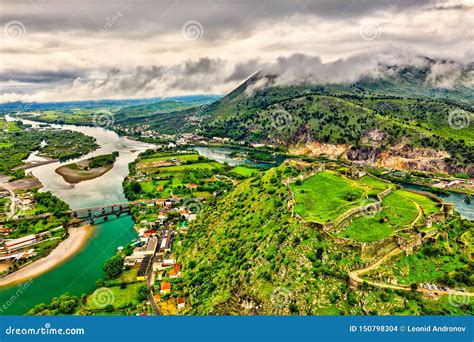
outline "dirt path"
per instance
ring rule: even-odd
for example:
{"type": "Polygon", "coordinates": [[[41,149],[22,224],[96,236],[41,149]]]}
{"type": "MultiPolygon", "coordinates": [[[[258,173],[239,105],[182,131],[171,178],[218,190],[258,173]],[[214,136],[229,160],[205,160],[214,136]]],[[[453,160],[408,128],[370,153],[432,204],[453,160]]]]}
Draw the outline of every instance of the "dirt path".
{"type": "Polygon", "coordinates": [[[362,279],[360,276],[372,270],[376,269],[385,261],[398,254],[402,252],[402,250],[398,248],[395,248],[387,254],[380,259],[375,263],[366,268],[349,272],[349,277],[356,282],[360,284],[365,281],[367,283],[371,285],[384,288],[388,288],[406,290],[407,288],[397,285],[390,284],[378,283],[368,280],[362,279]]]}
{"type": "Polygon", "coordinates": [[[12,273],[0,278],[0,287],[18,283],[38,276],[56,267],[77,253],[85,244],[88,240],[92,232],[92,226],[81,226],[83,227],[69,229],[69,237],[65,240],[59,243],[59,244],[51,253],[44,257],[35,261],[28,265],[12,273]]]}
{"type": "MultiPolygon", "coordinates": [[[[363,282],[365,282],[370,285],[381,288],[388,288],[398,290],[411,291],[411,288],[409,286],[405,286],[383,283],[375,282],[370,280],[362,279],[361,275],[371,271],[378,268],[382,263],[388,260],[392,257],[403,252],[400,248],[395,248],[380,259],[375,263],[366,268],[349,272],[349,277],[354,281],[360,284],[363,282]]],[[[423,288],[420,288],[416,290],[421,293],[439,295],[448,295],[465,296],[474,297],[474,293],[469,292],[457,291],[428,290],[423,288]]]]}

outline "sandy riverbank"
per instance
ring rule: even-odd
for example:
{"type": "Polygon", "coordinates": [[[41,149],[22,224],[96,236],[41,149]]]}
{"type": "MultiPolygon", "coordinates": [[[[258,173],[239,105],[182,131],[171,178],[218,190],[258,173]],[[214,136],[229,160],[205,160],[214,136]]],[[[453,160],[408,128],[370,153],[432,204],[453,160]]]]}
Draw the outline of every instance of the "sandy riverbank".
{"type": "Polygon", "coordinates": [[[68,238],[60,243],[50,254],[20,269],[19,270],[4,277],[0,278],[0,287],[15,284],[36,277],[56,267],[81,250],[88,240],[92,233],[92,227],[88,225],[77,228],[70,228],[68,238]]]}
{"type": "Polygon", "coordinates": [[[112,169],[114,165],[112,164],[105,166],[96,168],[88,170],[74,169],[70,168],[68,165],[62,166],[56,169],[55,172],[63,177],[65,181],[71,184],[75,184],[84,181],[94,179],[101,176],[106,173],[112,169]]]}

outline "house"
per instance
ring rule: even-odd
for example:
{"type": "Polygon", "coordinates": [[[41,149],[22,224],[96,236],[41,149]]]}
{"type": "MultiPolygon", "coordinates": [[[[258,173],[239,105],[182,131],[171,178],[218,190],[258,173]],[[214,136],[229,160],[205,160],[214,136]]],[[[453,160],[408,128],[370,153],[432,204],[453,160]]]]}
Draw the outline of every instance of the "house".
{"type": "Polygon", "coordinates": [[[5,241],[4,245],[7,251],[11,251],[25,247],[37,242],[37,236],[33,234],[31,235],[25,236],[20,238],[8,240],[5,241]]]}
{"type": "Polygon", "coordinates": [[[157,233],[157,230],[153,229],[148,229],[150,230],[146,230],[143,232],[143,236],[147,238],[149,238],[153,236],[157,233]]]}
{"type": "Polygon", "coordinates": [[[171,251],[172,244],[173,238],[172,231],[168,231],[163,235],[160,246],[160,251],[171,251]]]}
{"type": "Polygon", "coordinates": [[[142,261],[136,277],[137,281],[144,281],[146,278],[148,272],[151,259],[151,257],[150,256],[146,256],[142,261]]]}
{"type": "Polygon", "coordinates": [[[189,218],[190,213],[191,214],[190,210],[186,209],[182,209],[181,208],[180,213],[182,216],[182,217],[186,219],[189,218]]]}
{"type": "Polygon", "coordinates": [[[135,248],[134,252],[133,252],[132,256],[136,258],[142,258],[147,256],[151,256],[155,253],[158,242],[158,238],[156,236],[152,236],[146,240],[146,242],[143,246],[135,248]]]}
{"type": "Polygon", "coordinates": [[[137,258],[133,256],[126,256],[124,259],[124,266],[133,266],[135,265],[143,259],[144,258],[137,258]]]}
{"type": "Polygon", "coordinates": [[[184,299],[186,298],[180,297],[176,299],[178,310],[180,310],[184,309],[186,305],[186,300],[184,299]]]}
{"type": "Polygon", "coordinates": [[[171,290],[171,283],[167,282],[162,282],[160,286],[160,293],[163,294],[169,294],[171,290]]]}
{"type": "Polygon", "coordinates": [[[10,234],[11,233],[11,229],[7,227],[1,227],[0,230],[0,234],[4,236],[6,236],[10,234]]]}
{"type": "Polygon", "coordinates": [[[164,259],[162,263],[162,268],[164,268],[172,266],[176,263],[175,259],[164,259]]]}
{"type": "Polygon", "coordinates": [[[181,263],[177,263],[173,265],[173,267],[170,272],[169,275],[170,278],[177,278],[181,276],[181,263]]]}
{"type": "Polygon", "coordinates": [[[186,187],[187,188],[191,190],[196,190],[198,186],[198,185],[193,183],[189,183],[185,185],[186,187]]]}
{"type": "Polygon", "coordinates": [[[157,199],[155,203],[156,203],[156,206],[161,207],[165,206],[165,199],[157,199]]]}
{"type": "Polygon", "coordinates": [[[168,214],[164,212],[160,212],[159,216],[158,214],[158,219],[159,221],[163,221],[167,219],[168,215],[168,214]]]}

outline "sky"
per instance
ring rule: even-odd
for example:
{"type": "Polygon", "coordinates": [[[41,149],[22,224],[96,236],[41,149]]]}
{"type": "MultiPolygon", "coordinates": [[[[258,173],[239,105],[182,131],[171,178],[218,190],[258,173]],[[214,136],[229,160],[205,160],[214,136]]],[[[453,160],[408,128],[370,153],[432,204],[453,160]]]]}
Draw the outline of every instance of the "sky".
{"type": "MultiPolygon", "coordinates": [[[[380,71],[379,63],[414,64],[424,63],[422,57],[447,58],[463,65],[474,65],[474,0],[294,0],[290,1],[254,0],[48,0],[0,0],[0,103],[16,101],[32,102],[159,97],[199,94],[225,94],[255,73],[262,70],[280,73],[282,82],[291,83],[302,79],[317,82],[351,82],[365,74],[380,71]]],[[[432,71],[434,77],[448,71],[452,74],[456,66],[436,64],[432,71]]],[[[443,81],[448,87],[453,83],[443,81]]]]}

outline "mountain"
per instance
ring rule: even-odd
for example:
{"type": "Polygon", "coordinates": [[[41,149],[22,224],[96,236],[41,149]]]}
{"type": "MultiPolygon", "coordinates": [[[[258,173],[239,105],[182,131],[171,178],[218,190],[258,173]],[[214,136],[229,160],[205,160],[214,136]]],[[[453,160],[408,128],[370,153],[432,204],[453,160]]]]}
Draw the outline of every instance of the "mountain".
{"type": "MultiPolygon", "coordinates": [[[[345,314],[459,314],[458,309],[471,311],[470,305],[463,308],[450,306],[446,298],[438,300],[426,300],[417,293],[380,288],[368,288],[363,282],[360,288],[348,287],[348,273],[372,264],[391,249],[397,250],[397,244],[388,244],[381,240],[374,243],[378,257],[363,256],[358,241],[331,237],[332,233],[324,232],[301,209],[311,191],[319,192],[332,191],[326,203],[320,203],[322,209],[306,205],[309,211],[318,211],[327,217],[333,214],[325,209],[326,205],[337,211],[334,217],[347,210],[360,186],[388,186],[370,175],[356,181],[349,181],[335,171],[324,171],[318,181],[304,180],[287,187],[288,179],[298,179],[305,174],[314,174],[318,165],[295,161],[289,161],[241,183],[228,193],[209,202],[191,225],[188,233],[174,252],[183,266],[180,295],[186,297],[192,307],[187,314],[261,315],[284,314],[332,315],[345,314]],[[354,185],[346,188],[348,182],[354,185]]],[[[398,275],[401,281],[412,274],[407,271],[408,265],[414,265],[414,272],[427,280],[448,278],[459,273],[460,284],[466,281],[464,275],[469,269],[468,263],[469,248],[461,241],[468,241],[472,223],[468,221],[459,221],[455,216],[451,223],[439,227],[440,231],[426,246],[413,251],[413,255],[402,256],[403,274],[398,275]],[[459,259],[465,260],[453,266],[450,261],[459,259]],[[439,272],[423,271],[435,267],[439,272]],[[454,253],[448,260],[445,253],[454,253]]],[[[394,225],[393,232],[403,226],[399,212],[407,213],[409,202],[414,213],[411,222],[419,207],[428,203],[418,195],[419,204],[414,204],[404,196],[414,196],[397,189],[403,196],[394,194],[384,205],[384,210],[375,218],[363,217],[359,220],[377,220],[377,226],[394,225]]],[[[358,238],[364,240],[376,228],[367,230],[357,225],[358,238]]],[[[387,283],[387,277],[382,273],[383,280],[387,283]]]]}
{"type": "MultiPolygon", "coordinates": [[[[451,174],[464,173],[474,176],[473,155],[474,135],[473,125],[474,101],[473,88],[464,85],[449,89],[435,87],[431,82],[439,81],[427,68],[400,67],[385,73],[384,77],[368,76],[355,83],[344,85],[315,85],[311,84],[289,85],[278,85],[278,76],[259,73],[253,76],[226,96],[200,110],[205,118],[201,126],[200,133],[209,137],[218,136],[251,143],[262,143],[281,146],[293,151],[314,155],[325,153],[335,157],[343,157],[350,160],[396,168],[412,168],[424,171],[440,171],[451,174]]],[[[458,76],[460,84],[466,84],[472,72],[472,67],[458,76]]]]}

